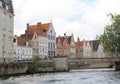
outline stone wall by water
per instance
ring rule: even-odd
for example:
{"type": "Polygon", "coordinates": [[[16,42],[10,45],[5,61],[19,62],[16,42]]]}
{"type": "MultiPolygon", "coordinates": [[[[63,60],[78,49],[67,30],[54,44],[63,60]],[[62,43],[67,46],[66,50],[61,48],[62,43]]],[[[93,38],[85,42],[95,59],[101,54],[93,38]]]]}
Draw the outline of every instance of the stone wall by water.
{"type": "Polygon", "coordinates": [[[58,57],[54,57],[53,60],[54,63],[56,67],[66,69],[64,70],[68,70],[67,59],[67,57],[65,56],[56,56],[58,57]]]}
{"type": "Polygon", "coordinates": [[[0,66],[0,75],[4,75],[15,74],[19,74],[26,73],[27,68],[27,64],[25,63],[1,63],[0,66]]]}

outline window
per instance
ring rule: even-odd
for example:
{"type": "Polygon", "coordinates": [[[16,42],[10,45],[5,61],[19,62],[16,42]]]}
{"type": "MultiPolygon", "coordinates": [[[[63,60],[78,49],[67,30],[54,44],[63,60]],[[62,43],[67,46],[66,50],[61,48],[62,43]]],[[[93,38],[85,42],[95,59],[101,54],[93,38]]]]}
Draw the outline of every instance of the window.
{"type": "Polygon", "coordinates": [[[11,45],[12,38],[10,37],[8,37],[9,43],[9,52],[10,52],[12,44],[11,45]]]}
{"type": "Polygon", "coordinates": [[[49,31],[52,33],[52,30],[49,31]]]}
{"type": "Polygon", "coordinates": [[[2,13],[2,28],[5,29],[5,13],[2,13]]]}
{"type": "Polygon", "coordinates": [[[8,18],[8,25],[9,31],[11,31],[12,25],[12,17],[10,15],[8,18]]]}
{"type": "Polygon", "coordinates": [[[48,44],[48,48],[50,49],[50,41],[48,44]]]}
{"type": "Polygon", "coordinates": [[[53,43],[54,48],[55,50],[55,43],[53,43]]]}
{"type": "Polygon", "coordinates": [[[5,35],[3,35],[1,41],[2,39],[2,43],[4,46],[5,42],[5,35]]]}
{"type": "Polygon", "coordinates": [[[0,5],[2,8],[2,1],[0,1],[0,5]]]}
{"type": "Polygon", "coordinates": [[[52,39],[52,34],[51,36],[51,41],[52,39]]]}
{"type": "Polygon", "coordinates": [[[50,35],[48,35],[48,39],[50,40],[50,35]]]}
{"type": "Polygon", "coordinates": [[[52,48],[52,42],[51,44],[51,50],[52,48]]]}

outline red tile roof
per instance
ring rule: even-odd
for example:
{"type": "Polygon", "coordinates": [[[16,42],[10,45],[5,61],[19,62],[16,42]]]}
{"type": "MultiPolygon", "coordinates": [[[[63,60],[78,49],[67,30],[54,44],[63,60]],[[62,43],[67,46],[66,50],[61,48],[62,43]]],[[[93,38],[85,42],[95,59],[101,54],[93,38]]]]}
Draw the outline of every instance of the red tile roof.
{"type": "Polygon", "coordinates": [[[47,34],[48,29],[49,31],[50,25],[52,23],[47,23],[43,24],[39,23],[36,25],[31,25],[29,26],[28,24],[27,29],[25,34],[27,35],[28,39],[32,39],[33,36],[35,32],[36,32],[38,36],[46,36],[47,34]]]}
{"type": "Polygon", "coordinates": [[[26,39],[21,37],[17,37],[17,40],[18,46],[26,46],[26,39]]]}
{"type": "Polygon", "coordinates": [[[83,47],[84,43],[83,41],[80,41],[80,44],[79,42],[75,42],[75,46],[78,47],[78,46],[83,47]]]}

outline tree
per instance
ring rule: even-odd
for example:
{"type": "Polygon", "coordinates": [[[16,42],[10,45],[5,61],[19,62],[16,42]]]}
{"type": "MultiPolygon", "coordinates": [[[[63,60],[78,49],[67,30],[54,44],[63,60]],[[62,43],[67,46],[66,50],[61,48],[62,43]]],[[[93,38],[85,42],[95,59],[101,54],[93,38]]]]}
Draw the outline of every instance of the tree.
{"type": "Polygon", "coordinates": [[[99,39],[101,43],[102,42],[104,46],[105,51],[108,51],[112,53],[115,52],[113,53],[120,52],[120,15],[116,15],[115,13],[115,15],[111,14],[107,15],[110,16],[111,20],[111,24],[106,25],[105,29],[104,34],[97,37],[98,39],[98,41],[99,39]]]}

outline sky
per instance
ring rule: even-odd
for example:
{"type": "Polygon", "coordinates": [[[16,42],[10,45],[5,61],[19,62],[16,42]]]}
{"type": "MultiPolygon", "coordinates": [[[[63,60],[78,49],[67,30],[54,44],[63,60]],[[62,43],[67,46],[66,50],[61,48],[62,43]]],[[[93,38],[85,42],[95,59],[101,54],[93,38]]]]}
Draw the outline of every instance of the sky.
{"type": "Polygon", "coordinates": [[[31,25],[37,24],[39,22],[44,23],[48,23],[52,21],[54,28],[57,34],[57,36],[63,36],[65,32],[68,36],[71,35],[73,33],[75,40],[76,40],[79,36],[80,40],[86,39],[84,40],[93,40],[97,37],[95,36],[98,35],[103,34],[104,28],[106,25],[110,24],[110,17],[106,16],[110,13],[115,14],[120,14],[120,0],[12,0],[13,2],[15,16],[14,19],[14,34],[19,36],[20,35],[25,33],[26,28],[26,24],[28,23],[31,25]]]}

